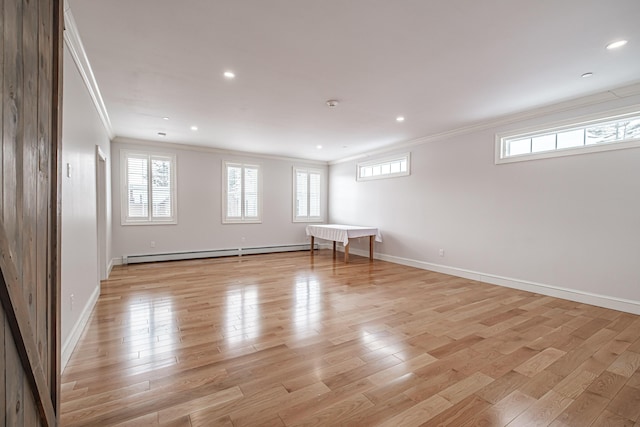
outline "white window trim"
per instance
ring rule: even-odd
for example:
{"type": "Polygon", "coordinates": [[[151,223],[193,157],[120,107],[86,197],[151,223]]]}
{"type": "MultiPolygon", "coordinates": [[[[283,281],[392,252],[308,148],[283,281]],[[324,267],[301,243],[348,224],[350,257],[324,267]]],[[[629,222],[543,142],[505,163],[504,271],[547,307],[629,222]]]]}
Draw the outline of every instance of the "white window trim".
{"type": "Polygon", "coordinates": [[[406,152],[408,153],[399,154],[378,158],[369,161],[356,163],[356,181],[366,181],[399,177],[408,176],[411,174],[411,152],[406,152]],[[366,177],[360,177],[360,171],[361,167],[379,165],[403,159],[406,159],[407,165],[407,170],[402,172],[366,177]]]}
{"type": "Polygon", "coordinates": [[[506,139],[530,138],[575,129],[583,128],[611,121],[622,120],[626,118],[640,115],[640,106],[636,105],[631,108],[627,108],[589,115],[538,126],[513,131],[497,133],[495,141],[495,164],[501,164],[542,159],[616,150],[640,147],[640,142],[638,138],[591,145],[557,149],[543,152],[523,154],[505,157],[506,139]]]}
{"type": "MultiPolygon", "coordinates": [[[[153,152],[141,150],[134,150],[120,149],[121,200],[121,225],[168,225],[177,224],[177,172],[177,159],[175,154],[160,152],[153,152]],[[169,219],[161,218],[152,218],[152,203],[149,203],[149,210],[148,217],[144,219],[128,217],[128,173],[127,158],[132,155],[141,156],[147,156],[150,161],[152,157],[162,157],[170,159],[172,167],[170,179],[171,179],[171,205],[172,215],[169,219]]],[[[149,197],[151,197],[151,191],[149,191],[149,197]]]]}
{"type": "MultiPolygon", "coordinates": [[[[324,222],[323,210],[322,207],[324,177],[323,170],[299,166],[301,167],[294,166],[292,176],[292,222],[297,223],[313,223],[324,222]],[[320,216],[308,216],[302,217],[296,215],[296,206],[297,184],[297,171],[303,171],[307,173],[307,177],[311,173],[316,173],[320,175],[320,216]]],[[[308,180],[307,191],[309,191],[309,182],[308,180]]],[[[309,205],[309,198],[308,203],[309,205]]]]}
{"type": "MultiPolygon", "coordinates": [[[[263,190],[262,167],[260,164],[254,163],[247,163],[231,161],[223,161],[222,176],[222,224],[257,224],[262,223],[262,208],[263,190]],[[228,177],[227,172],[228,166],[236,166],[241,167],[243,171],[245,167],[257,168],[258,172],[258,218],[244,219],[244,202],[242,205],[242,218],[227,218],[227,181],[228,177]]],[[[244,194],[244,181],[243,183],[242,194],[244,194]]],[[[244,173],[241,174],[244,178],[244,173]]]]}

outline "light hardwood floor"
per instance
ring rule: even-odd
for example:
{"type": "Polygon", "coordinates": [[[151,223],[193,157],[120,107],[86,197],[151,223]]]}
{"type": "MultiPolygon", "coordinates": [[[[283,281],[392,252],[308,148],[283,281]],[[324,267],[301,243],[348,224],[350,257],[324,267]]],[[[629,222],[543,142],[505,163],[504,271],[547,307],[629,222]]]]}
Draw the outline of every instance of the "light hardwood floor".
{"type": "Polygon", "coordinates": [[[87,327],[62,376],[62,422],[64,426],[151,425],[186,426],[268,426],[337,425],[566,426],[613,425],[640,426],[640,316],[496,286],[356,256],[347,264],[324,249],[313,258],[304,252],[135,265],[115,268],[109,281],[103,282],[101,295],[87,327]]]}

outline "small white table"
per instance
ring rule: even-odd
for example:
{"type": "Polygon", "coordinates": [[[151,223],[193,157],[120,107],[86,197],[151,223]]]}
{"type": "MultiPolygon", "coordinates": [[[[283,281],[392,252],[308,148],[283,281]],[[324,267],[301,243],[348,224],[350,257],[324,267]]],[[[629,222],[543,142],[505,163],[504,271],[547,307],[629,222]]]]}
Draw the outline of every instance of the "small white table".
{"type": "Polygon", "coordinates": [[[369,237],[370,246],[369,257],[373,261],[374,244],[374,240],[382,243],[382,239],[378,229],[374,227],[356,226],[332,224],[327,225],[310,225],[306,227],[306,234],[311,237],[311,256],[314,256],[314,240],[316,237],[321,239],[333,241],[333,252],[334,258],[336,253],[336,242],[339,241],[343,243],[345,252],[343,261],[348,262],[349,254],[349,238],[369,237]]]}

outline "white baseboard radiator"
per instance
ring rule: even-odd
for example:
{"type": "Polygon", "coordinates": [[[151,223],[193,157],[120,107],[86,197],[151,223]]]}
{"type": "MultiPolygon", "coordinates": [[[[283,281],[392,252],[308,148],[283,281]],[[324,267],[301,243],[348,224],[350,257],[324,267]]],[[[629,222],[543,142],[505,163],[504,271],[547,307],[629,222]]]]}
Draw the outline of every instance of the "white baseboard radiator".
{"type": "MultiPolygon", "coordinates": [[[[303,251],[308,251],[310,247],[309,244],[295,244],[293,245],[283,245],[243,248],[229,249],[223,249],[200,251],[176,252],[172,253],[154,254],[132,255],[122,257],[122,265],[138,263],[183,260],[209,258],[237,256],[272,253],[282,252],[303,251]]],[[[316,243],[313,250],[319,249],[319,245],[316,243]]]]}

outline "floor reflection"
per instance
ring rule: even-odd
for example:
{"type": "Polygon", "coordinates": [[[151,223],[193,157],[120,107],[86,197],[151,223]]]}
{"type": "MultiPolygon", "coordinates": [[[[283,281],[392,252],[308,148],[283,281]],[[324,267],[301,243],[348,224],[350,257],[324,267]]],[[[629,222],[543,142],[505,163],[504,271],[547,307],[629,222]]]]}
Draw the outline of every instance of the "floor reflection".
{"type": "Polygon", "coordinates": [[[260,330],[258,296],[258,288],[255,284],[249,286],[245,286],[240,289],[231,289],[226,292],[225,301],[226,310],[224,335],[226,342],[230,345],[242,343],[254,339],[259,336],[260,330]]]}
{"type": "Polygon", "coordinates": [[[127,320],[128,332],[123,338],[123,343],[129,347],[128,351],[133,352],[139,352],[139,356],[152,356],[167,350],[164,348],[169,344],[179,341],[179,337],[172,332],[174,328],[174,312],[172,300],[171,299],[137,301],[129,304],[127,308],[127,320]]]}
{"type": "Polygon", "coordinates": [[[292,320],[294,328],[298,337],[317,332],[320,326],[322,303],[321,285],[315,277],[297,277],[294,289],[294,309],[292,315],[292,320]]]}

